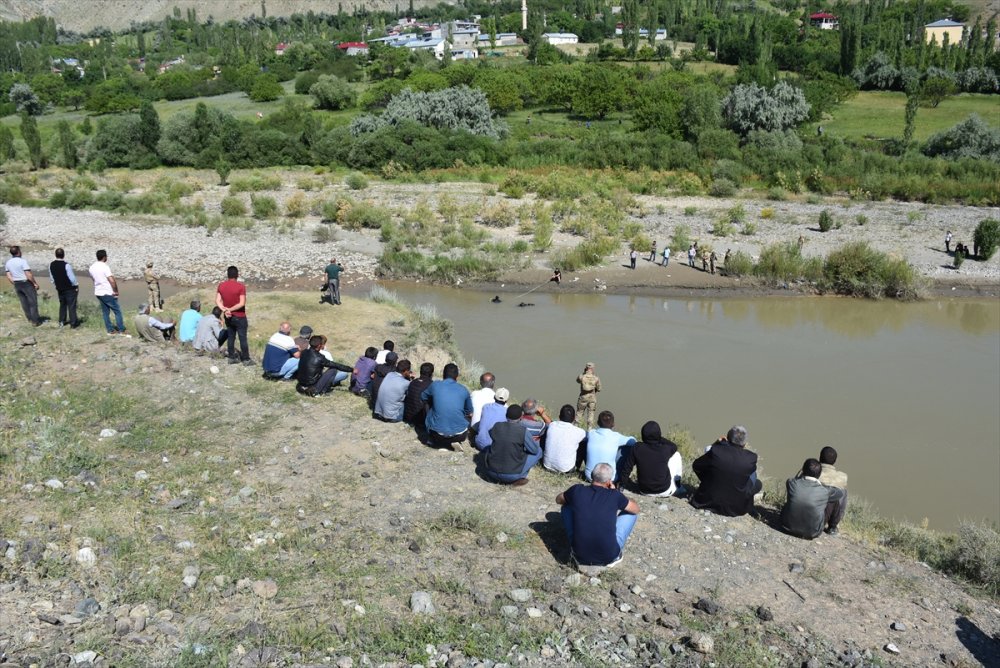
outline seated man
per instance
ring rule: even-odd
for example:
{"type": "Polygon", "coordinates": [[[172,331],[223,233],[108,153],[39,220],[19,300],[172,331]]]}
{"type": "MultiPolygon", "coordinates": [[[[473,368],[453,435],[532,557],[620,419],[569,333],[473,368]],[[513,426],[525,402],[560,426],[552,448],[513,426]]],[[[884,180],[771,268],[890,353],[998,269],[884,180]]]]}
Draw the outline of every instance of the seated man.
{"type": "Polygon", "coordinates": [[[352,371],[350,386],[350,391],[361,396],[368,396],[368,385],[370,381],[372,373],[376,365],[376,357],[378,350],[374,347],[368,347],[363,355],[358,358],[352,371]]]}
{"type": "Polygon", "coordinates": [[[383,344],[383,348],[378,352],[375,358],[376,364],[384,364],[386,360],[386,356],[391,352],[394,352],[394,342],[390,340],[386,340],[383,344]]]}
{"type": "Polygon", "coordinates": [[[521,486],[527,484],[528,471],[542,458],[541,448],[521,421],[522,413],[521,407],[515,404],[507,408],[505,421],[495,424],[490,431],[492,444],[482,450],[486,476],[497,482],[521,486]]]}
{"type": "Polygon", "coordinates": [[[194,339],[198,322],[203,318],[202,314],[200,314],[201,302],[193,299],[190,303],[190,308],[182,312],[179,320],[178,331],[178,338],[181,343],[191,343],[194,339]]]}
{"type": "Polygon", "coordinates": [[[292,326],[287,322],[281,322],[278,331],[271,336],[265,347],[262,363],[264,378],[290,380],[294,377],[299,365],[300,351],[294,339],[290,335],[292,326]]]}
{"type": "Polygon", "coordinates": [[[294,340],[300,352],[303,352],[310,347],[309,340],[313,334],[313,329],[308,325],[303,325],[300,329],[299,336],[295,337],[294,340]]]}
{"type": "Polygon", "coordinates": [[[471,423],[474,432],[478,430],[478,424],[480,421],[483,407],[494,402],[495,396],[494,390],[495,378],[492,373],[486,372],[480,376],[480,389],[471,392],[471,396],[473,408],[471,423]]]}
{"type": "Polygon", "coordinates": [[[708,508],[719,514],[733,517],[747,514],[752,509],[754,496],[762,490],[762,484],[756,477],[757,454],[745,449],[747,441],[747,432],[744,426],[733,426],[725,437],[708,447],[706,453],[693,462],[693,469],[701,483],[692,500],[692,505],[697,508],[708,508]]]}
{"type": "Polygon", "coordinates": [[[480,420],[474,441],[475,446],[480,450],[492,444],[492,439],[490,435],[490,429],[498,423],[503,422],[506,418],[507,402],[509,398],[509,391],[505,388],[498,388],[494,394],[494,402],[486,405],[482,408],[480,420]]]}
{"type": "Polygon", "coordinates": [[[467,437],[472,407],[470,392],[457,382],[459,370],[455,363],[447,363],[443,370],[443,380],[435,381],[421,393],[421,397],[428,405],[425,423],[431,445],[438,447],[449,447],[458,452],[464,451],[463,443],[467,437]]]}
{"type": "Polygon", "coordinates": [[[310,338],[310,348],[302,353],[299,362],[298,370],[296,376],[297,382],[296,391],[311,396],[315,396],[327,393],[335,386],[348,379],[351,368],[345,365],[328,360],[322,353],[326,343],[326,337],[319,335],[315,335],[310,338]]]}
{"type": "Polygon", "coordinates": [[[411,367],[410,361],[404,359],[397,363],[394,370],[387,374],[381,384],[374,406],[373,413],[375,417],[388,422],[400,422],[403,417],[405,396],[410,383],[411,367]]]}
{"type": "Polygon", "coordinates": [[[541,443],[547,425],[551,422],[551,418],[547,415],[543,407],[539,406],[537,402],[534,398],[527,398],[522,402],[521,406],[523,414],[521,420],[522,424],[526,427],[531,435],[537,443],[541,443]]]}
{"type": "Polygon", "coordinates": [[[391,352],[385,357],[385,362],[377,364],[371,373],[369,385],[369,392],[372,404],[376,401],[379,389],[385,377],[396,368],[398,360],[398,356],[396,352],[391,352]]]}
{"type": "Polygon", "coordinates": [[[585,460],[586,454],[587,433],[581,428],[575,425],[576,410],[568,404],[560,408],[559,419],[551,422],[547,425],[544,441],[544,452],[543,465],[546,469],[559,473],[566,473],[572,471],[576,471],[585,460]]]}
{"type": "Polygon", "coordinates": [[[410,381],[404,401],[404,421],[408,424],[413,425],[419,429],[423,429],[426,417],[426,404],[421,395],[433,382],[434,365],[428,362],[420,364],[419,377],[410,381]]]}
{"type": "Polygon", "coordinates": [[[782,527],[790,534],[801,538],[814,539],[826,528],[827,534],[836,535],[839,520],[843,515],[842,509],[845,493],[841,488],[824,486],[819,480],[822,470],[820,462],[812,457],[805,461],[800,474],[786,481],[787,498],[781,513],[782,527]]]}
{"type": "Polygon", "coordinates": [[[602,411],[598,417],[598,428],[592,430],[588,433],[586,457],[585,478],[591,480],[593,467],[602,462],[608,462],[617,468],[617,463],[622,455],[622,450],[635,445],[635,439],[621,434],[613,430],[614,424],[614,414],[610,411],[602,411]]]}
{"type": "Polygon", "coordinates": [[[615,470],[609,463],[603,462],[593,466],[591,486],[577,484],[557,496],[556,501],[562,508],[562,519],[571,547],[571,555],[578,565],[612,567],[621,562],[625,545],[637,519],[639,508],[637,503],[628,499],[616,489],[612,479],[615,470]]]}
{"type": "MultiPolygon", "coordinates": [[[[839,453],[832,447],[826,446],[821,449],[819,460],[821,464],[822,470],[819,480],[824,486],[842,489],[844,493],[844,498],[839,510],[839,515],[830,519],[830,524],[835,527],[839,525],[846,511],[848,494],[847,490],[848,478],[847,474],[840,471],[835,467],[839,453]]],[[[834,536],[838,531],[834,530],[827,532],[834,536]]]]}
{"type": "Polygon", "coordinates": [[[162,321],[150,315],[150,307],[146,304],[141,304],[138,308],[138,312],[134,319],[134,326],[139,336],[147,341],[157,343],[163,343],[170,339],[174,331],[175,325],[172,319],[166,318],[162,321]]]}
{"type": "Polygon", "coordinates": [[[641,432],[642,441],[625,453],[619,465],[620,480],[623,485],[631,483],[631,471],[636,468],[636,480],[634,484],[637,491],[645,495],[662,497],[674,495],[683,470],[682,458],[675,443],[662,437],[659,424],[653,420],[643,424],[641,432]]]}
{"type": "Polygon", "coordinates": [[[192,342],[192,348],[200,354],[208,353],[217,354],[221,352],[221,347],[226,341],[228,337],[228,330],[224,325],[222,310],[219,306],[214,306],[210,315],[201,318],[197,324],[195,336],[192,342]]]}

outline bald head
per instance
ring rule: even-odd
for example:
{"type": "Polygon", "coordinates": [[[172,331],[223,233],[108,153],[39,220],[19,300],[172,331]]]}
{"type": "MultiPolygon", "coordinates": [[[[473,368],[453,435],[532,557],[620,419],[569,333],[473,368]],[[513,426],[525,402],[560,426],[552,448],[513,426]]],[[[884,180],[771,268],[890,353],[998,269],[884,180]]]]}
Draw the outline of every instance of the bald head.
{"type": "Polygon", "coordinates": [[[290,335],[292,330],[290,322],[282,322],[279,327],[279,333],[286,335],[290,335]]]}
{"type": "Polygon", "coordinates": [[[480,380],[480,384],[481,388],[488,388],[493,389],[495,382],[495,378],[492,373],[486,372],[481,375],[480,380]]]}

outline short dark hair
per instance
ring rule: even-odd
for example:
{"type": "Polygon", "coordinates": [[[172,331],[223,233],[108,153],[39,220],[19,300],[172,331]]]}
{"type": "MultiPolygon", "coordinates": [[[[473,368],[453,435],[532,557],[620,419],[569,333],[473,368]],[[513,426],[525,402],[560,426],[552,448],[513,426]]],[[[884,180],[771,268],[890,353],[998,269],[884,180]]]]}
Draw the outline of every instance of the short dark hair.
{"type": "Polygon", "coordinates": [[[375,359],[377,356],[379,351],[375,347],[371,346],[365,349],[364,357],[371,359],[375,359]]]}
{"type": "Polygon", "coordinates": [[[192,300],[190,303],[190,309],[197,311],[200,311],[201,305],[201,304],[200,300],[192,300]]]}
{"type": "Polygon", "coordinates": [[[59,259],[63,259],[65,257],[65,253],[64,249],[60,247],[60,248],[55,249],[55,257],[59,259]]]}
{"type": "Polygon", "coordinates": [[[320,335],[313,335],[309,340],[309,344],[311,348],[315,349],[324,343],[324,337],[320,335]]]}
{"type": "Polygon", "coordinates": [[[211,314],[217,318],[221,318],[223,312],[221,308],[217,306],[214,306],[211,312],[211,314]]]}
{"type": "Polygon", "coordinates": [[[106,250],[102,249],[96,251],[96,258],[98,261],[102,261],[106,260],[107,256],[107,254],[106,250]]]}
{"type": "Polygon", "coordinates": [[[393,352],[389,352],[385,357],[385,363],[390,366],[395,365],[399,358],[397,353],[393,352]]]}
{"type": "Polygon", "coordinates": [[[426,362],[421,364],[420,369],[420,376],[426,378],[432,377],[435,369],[433,363],[426,362]]]}
{"type": "Polygon", "coordinates": [[[602,411],[598,416],[598,426],[602,428],[610,428],[614,426],[614,414],[610,411],[602,411]]]}
{"type": "Polygon", "coordinates": [[[239,274],[239,269],[235,266],[232,265],[227,268],[227,279],[234,279],[238,278],[239,274]]]}
{"type": "Polygon", "coordinates": [[[444,367],[442,376],[446,379],[457,379],[459,375],[459,370],[458,366],[454,363],[449,362],[444,367]]]}
{"type": "Polygon", "coordinates": [[[393,351],[394,349],[394,342],[390,340],[386,340],[383,344],[383,348],[388,351],[393,351]]]}
{"type": "Polygon", "coordinates": [[[402,374],[403,373],[411,369],[411,363],[408,359],[404,359],[399,361],[396,365],[396,371],[402,374]]]}
{"type": "Polygon", "coordinates": [[[565,422],[571,423],[575,421],[576,413],[575,409],[572,405],[566,404],[561,407],[559,414],[559,420],[565,422]]]}
{"type": "Polygon", "coordinates": [[[833,465],[836,463],[838,455],[837,451],[832,446],[826,446],[821,449],[819,460],[822,464],[833,465]]]}
{"type": "Polygon", "coordinates": [[[518,420],[522,417],[523,413],[522,409],[518,404],[513,404],[507,408],[506,413],[506,419],[511,420],[518,420]]]}
{"type": "Polygon", "coordinates": [[[814,458],[810,458],[804,461],[802,469],[802,473],[806,476],[817,478],[822,474],[822,468],[820,462],[814,458]]]}
{"type": "Polygon", "coordinates": [[[10,246],[9,251],[11,255],[17,257],[20,253],[20,247],[17,245],[14,245],[10,246]]]}

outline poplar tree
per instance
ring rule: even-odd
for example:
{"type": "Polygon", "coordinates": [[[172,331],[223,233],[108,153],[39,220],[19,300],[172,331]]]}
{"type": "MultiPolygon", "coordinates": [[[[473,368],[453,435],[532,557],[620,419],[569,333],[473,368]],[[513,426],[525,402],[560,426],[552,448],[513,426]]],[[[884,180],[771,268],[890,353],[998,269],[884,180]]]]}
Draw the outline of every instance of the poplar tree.
{"type": "Polygon", "coordinates": [[[42,165],[42,144],[36,121],[34,117],[26,113],[22,113],[21,118],[20,131],[23,138],[28,149],[32,170],[38,170],[42,165]]]}

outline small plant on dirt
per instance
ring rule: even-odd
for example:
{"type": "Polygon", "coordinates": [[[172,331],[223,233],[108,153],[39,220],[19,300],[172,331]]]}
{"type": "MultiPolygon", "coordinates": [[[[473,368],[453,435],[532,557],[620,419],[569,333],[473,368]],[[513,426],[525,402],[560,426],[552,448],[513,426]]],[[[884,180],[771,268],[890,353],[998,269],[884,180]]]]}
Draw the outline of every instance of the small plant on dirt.
{"type": "Polygon", "coordinates": [[[821,232],[826,232],[834,228],[834,219],[831,213],[827,210],[823,210],[819,215],[818,224],[821,232]]]}
{"type": "Polygon", "coordinates": [[[355,191],[368,189],[369,183],[363,174],[355,172],[348,175],[344,181],[348,188],[355,191]]]}
{"type": "Polygon", "coordinates": [[[960,251],[955,251],[954,256],[953,265],[954,269],[959,269],[962,265],[966,256],[960,251]]]}
{"type": "Polygon", "coordinates": [[[690,228],[685,225],[678,225],[674,230],[671,237],[670,246],[671,250],[676,253],[682,252],[686,252],[690,246],[692,242],[690,235],[690,228]]]}
{"type": "Polygon", "coordinates": [[[278,204],[274,198],[267,196],[263,196],[251,195],[251,205],[253,212],[253,216],[258,219],[270,219],[276,217],[278,213],[278,204]]]}
{"type": "Polygon", "coordinates": [[[305,216],[309,211],[309,205],[305,195],[301,192],[295,192],[285,201],[285,208],[286,216],[293,218],[300,218],[305,216]]]}
{"type": "Polygon", "coordinates": [[[320,223],[313,231],[312,236],[315,243],[328,243],[334,241],[336,238],[335,230],[329,225],[320,223]]]}
{"type": "Polygon", "coordinates": [[[219,178],[219,186],[226,186],[228,183],[228,176],[230,175],[232,167],[230,163],[221,159],[215,166],[215,170],[219,178]]]}
{"type": "Polygon", "coordinates": [[[723,178],[713,180],[709,190],[709,195],[716,197],[731,197],[737,192],[737,185],[729,179],[723,178]]]}
{"type": "Polygon", "coordinates": [[[741,234],[747,236],[751,236],[757,233],[757,226],[751,221],[746,222],[741,230],[741,234]]]}
{"type": "Polygon", "coordinates": [[[787,196],[786,191],[782,188],[778,186],[774,186],[769,189],[767,193],[767,199],[774,201],[784,201],[787,196]]]}
{"type": "Polygon", "coordinates": [[[775,209],[770,207],[765,207],[761,209],[760,214],[761,219],[768,220],[773,219],[775,215],[775,209]]]}
{"type": "Polygon", "coordinates": [[[858,214],[855,218],[857,225],[862,226],[866,225],[869,221],[868,217],[864,214],[858,214]]]}
{"type": "Polygon", "coordinates": [[[716,220],[713,224],[711,231],[714,236],[721,237],[727,237],[733,235],[735,232],[735,226],[724,216],[716,220]]]}
{"type": "Polygon", "coordinates": [[[731,254],[728,260],[725,264],[724,269],[726,275],[739,277],[749,275],[753,273],[754,265],[750,256],[746,253],[742,251],[737,251],[731,254]]]}
{"type": "Polygon", "coordinates": [[[696,215],[697,211],[698,210],[696,206],[688,206],[684,208],[683,212],[685,216],[692,216],[696,215]]]}
{"type": "Polygon", "coordinates": [[[978,223],[973,235],[974,246],[978,251],[977,258],[986,261],[991,259],[1000,245],[1000,220],[994,219],[986,219],[978,223]]]}
{"type": "Polygon", "coordinates": [[[231,196],[226,196],[220,203],[221,213],[225,216],[233,217],[244,216],[247,212],[245,203],[239,197],[231,196]]]}
{"type": "Polygon", "coordinates": [[[515,214],[513,208],[502,202],[486,208],[482,211],[481,218],[483,224],[492,227],[504,228],[512,226],[515,222],[515,214]]]}

